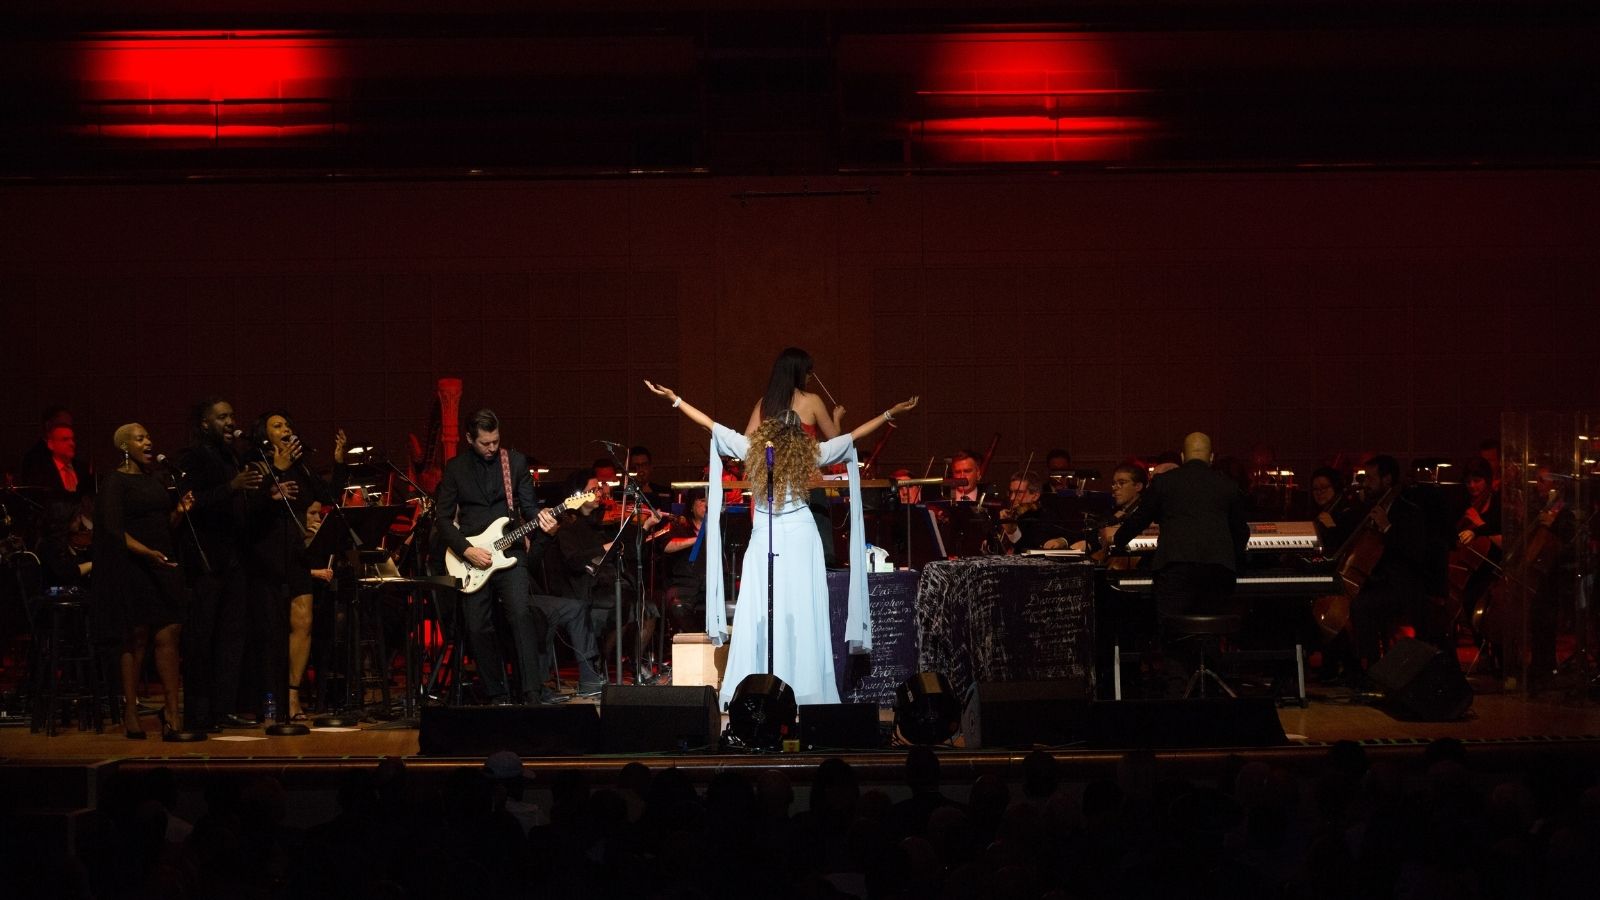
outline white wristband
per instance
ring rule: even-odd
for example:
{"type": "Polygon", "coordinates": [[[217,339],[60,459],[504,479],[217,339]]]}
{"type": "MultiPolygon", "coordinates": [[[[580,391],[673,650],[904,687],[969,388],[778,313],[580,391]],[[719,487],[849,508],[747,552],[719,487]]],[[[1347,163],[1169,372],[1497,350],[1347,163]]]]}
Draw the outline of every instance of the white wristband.
{"type": "Polygon", "coordinates": [[[678,408],[682,402],[681,396],[677,396],[679,397],[675,397],[671,405],[672,408],[678,408]]]}
{"type": "Polygon", "coordinates": [[[885,422],[892,424],[894,420],[890,410],[885,410],[881,415],[885,422]]]}

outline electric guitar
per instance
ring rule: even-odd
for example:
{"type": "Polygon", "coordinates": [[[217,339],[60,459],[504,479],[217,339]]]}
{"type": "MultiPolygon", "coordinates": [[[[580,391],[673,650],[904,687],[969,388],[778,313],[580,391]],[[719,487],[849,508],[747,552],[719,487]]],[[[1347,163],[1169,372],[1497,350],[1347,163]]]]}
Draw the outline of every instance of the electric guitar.
{"type": "MultiPolygon", "coordinates": [[[[502,516],[477,535],[468,538],[469,545],[490,551],[493,557],[488,567],[479,568],[460,558],[452,549],[446,548],[445,563],[448,574],[459,581],[461,594],[471,594],[482,588],[496,571],[513,566],[517,561],[506,555],[505,550],[539,528],[538,519],[531,520],[509,531],[505,530],[510,521],[509,516],[502,516]]],[[[574,494],[550,510],[554,513],[577,509],[596,500],[595,492],[587,491],[574,494]]]]}

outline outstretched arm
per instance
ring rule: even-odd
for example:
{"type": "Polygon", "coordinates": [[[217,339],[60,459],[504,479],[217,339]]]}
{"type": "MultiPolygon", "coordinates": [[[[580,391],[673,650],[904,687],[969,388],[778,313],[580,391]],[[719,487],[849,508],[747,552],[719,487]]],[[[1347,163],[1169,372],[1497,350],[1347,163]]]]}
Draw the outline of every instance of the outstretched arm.
{"type": "Polygon", "coordinates": [[[714,424],[712,419],[704,413],[682,399],[672,389],[654,384],[645,379],[644,384],[653,393],[668,400],[692,421],[704,428],[710,430],[714,424]]]}
{"type": "Polygon", "coordinates": [[[896,417],[916,407],[919,401],[919,396],[913,396],[907,400],[896,404],[884,412],[862,423],[850,432],[851,441],[861,440],[874,432],[884,424],[894,425],[896,417]]]}

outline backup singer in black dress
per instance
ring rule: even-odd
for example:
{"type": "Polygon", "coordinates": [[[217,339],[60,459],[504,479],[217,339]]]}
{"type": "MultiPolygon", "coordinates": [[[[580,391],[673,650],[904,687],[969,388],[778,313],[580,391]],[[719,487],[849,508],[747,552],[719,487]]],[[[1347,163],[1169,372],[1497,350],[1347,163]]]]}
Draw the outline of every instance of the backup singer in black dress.
{"type": "MultiPolygon", "coordinates": [[[[258,417],[252,432],[257,468],[265,478],[250,498],[247,572],[251,587],[251,608],[261,672],[269,689],[286,669],[288,678],[287,714],[291,721],[305,717],[300,702],[300,685],[309,657],[311,639],[313,582],[304,558],[306,509],[317,500],[327,507],[336,503],[334,484],[314,474],[303,460],[304,449],[286,412],[272,409],[258,417]]],[[[345,433],[341,428],[335,435],[332,454],[334,461],[333,482],[343,484],[345,433]]]]}
{"type": "Polygon", "coordinates": [[[178,731],[180,694],[179,649],[185,605],[184,580],[177,561],[173,532],[193,504],[192,494],[185,494],[175,502],[162,480],[153,473],[152,441],[144,426],[132,422],[117,429],[113,440],[124,456],[123,464],[104,478],[97,495],[95,540],[94,613],[99,633],[120,640],[120,674],[125,706],[123,722],[127,738],[144,739],[137,699],[138,675],[153,634],[156,667],[163,689],[162,730],[163,740],[201,740],[206,736],[178,731]]]}

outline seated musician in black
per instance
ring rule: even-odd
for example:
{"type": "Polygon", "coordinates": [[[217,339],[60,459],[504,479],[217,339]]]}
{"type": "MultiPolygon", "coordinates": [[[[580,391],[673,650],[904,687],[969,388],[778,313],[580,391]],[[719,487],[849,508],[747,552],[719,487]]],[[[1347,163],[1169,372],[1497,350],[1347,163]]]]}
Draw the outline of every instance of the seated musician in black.
{"type": "MultiPolygon", "coordinates": [[[[1150,482],[1135,512],[1124,519],[1113,537],[1113,547],[1123,548],[1153,523],[1162,526],[1153,562],[1155,599],[1161,616],[1239,613],[1233,597],[1238,570],[1242,569],[1249,530],[1244,513],[1244,496],[1236,482],[1211,468],[1213,450],[1209,436],[1195,431],[1184,438],[1183,465],[1150,482]]],[[[1194,666],[1183,645],[1175,644],[1162,635],[1167,661],[1167,694],[1181,694],[1185,679],[1194,666]]]]}
{"type": "Polygon", "coordinates": [[[997,498],[992,487],[979,483],[982,476],[980,461],[970,451],[960,450],[952,458],[951,476],[955,483],[949,488],[949,500],[956,502],[982,503],[985,499],[993,500],[997,498]]]}
{"type": "Polygon", "coordinates": [[[1018,472],[1012,475],[1009,484],[1009,504],[999,515],[1001,537],[1008,552],[1020,553],[1027,550],[1050,549],[1065,549],[1068,544],[1065,519],[1055,507],[1056,497],[1053,493],[1044,495],[1040,476],[1032,472],[1018,472]]]}
{"type": "Polygon", "coordinates": [[[1499,574],[1503,541],[1502,513],[1499,493],[1493,489],[1494,476],[1491,464],[1481,457],[1474,457],[1466,463],[1464,470],[1469,502],[1457,521],[1457,552],[1465,566],[1470,560],[1472,573],[1462,590],[1460,615],[1470,622],[1477,620],[1478,605],[1499,574]]]}
{"type": "Polygon", "coordinates": [[[706,495],[699,490],[687,494],[685,515],[677,518],[654,538],[663,557],[662,569],[666,586],[666,602],[674,632],[695,632],[704,630],[704,606],[706,598],[706,560],[700,537],[708,510],[706,495]],[[702,552],[694,552],[698,546],[702,552]]]}
{"type": "Polygon", "coordinates": [[[1346,493],[1343,475],[1336,469],[1324,466],[1313,471],[1310,481],[1310,498],[1317,512],[1313,521],[1325,556],[1332,557],[1339,551],[1360,524],[1365,514],[1365,509],[1358,499],[1346,493]]]}
{"type": "Polygon", "coordinates": [[[650,501],[659,506],[671,502],[671,495],[668,487],[653,480],[653,460],[651,452],[646,446],[638,445],[630,448],[628,465],[631,479],[649,496],[650,501]]]}
{"type": "Polygon", "coordinates": [[[1112,514],[1095,533],[1086,536],[1085,540],[1075,543],[1074,548],[1094,552],[1113,544],[1116,533],[1123,522],[1138,511],[1148,479],[1146,468],[1135,464],[1126,463],[1114,468],[1111,484],[1111,491],[1115,508],[1112,514]]]}
{"type": "Polygon", "coordinates": [[[1047,489],[1052,492],[1076,489],[1078,487],[1070,453],[1061,447],[1047,451],[1045,462],[1045,474],[1047,481],[1047,489]]]}
{"type": "Polygon", "coordinates": [[[480,409],[470,417],[464,437],[470,452],[459,454],[445,466],[436,500],[436,528],[440,541],[465,563],[481,568],[491,565],[492,552],[470,544],[468,539],[481,533],[500,517],[538,521],[540,526],[529,538],[527,548],[519,541],[504,551],[517,562],[496,572],[479,591],[461,595],[468,643],[490,702],[503,705],[510,702],[504,664],[494,628],[493,607],[496,599],[503,605],[517,651],[523,702],[556,703],[567,698],[545,690],[543,684],[550,662],[545,654],[547,625],[537,606],[550,604],[549,599],[530,596],[530,576],[525,563],[530,554],[539,554],[558,525],[550,511],[538,509],[527,459],[521,452],[500,449],[500,421],[490,409],[480,409]],[[505,486],[508,479],[512,488],[509,501],[505,486]]]}
{"type": "MultiPolygon", "coordinates": [[[[617,565],[615,556],[605,561],[613,541],[623,541],[623,604],[631,610],[633,560],[632,544],[636,528],[653,529],[660,521],[653,513],[640,523],[621,528],[621,509],[613,512],[597,499],[583,505],[565,521],[556,538],[561,562],[560,571],[566,582],[564,592],[585,614],[580,616],[565,612],[551,624],[568,627],[580,664],[580,694],[597,691],[603,679],[596,666],[603,657],[596,647],[597,633],[608,654],[614,647],[615,629],[612,617],[616,604],[617,565]],[[586,666],[586,656],[594,661],[586,666]]],[[[602,477],[610,473],[597,467],[575,471],[569,483],[573,492],[592,491],[599,495],[605,490],[602,477]]],[[[650,647],[655,621],[653,609],[647,611],[643,643],[650,647]]]]}
{"type": "Polygon", "coordinates": [[[1351,626],[1357,654],[1368,668],[1380,657],[1383,645],[1400,618],[1410,622],[1418,639],[1449,650],[1450,641],[1435,613],[1431,598],[1445,596],[1448,535],[1439,536],[1441,517],[1434,514],[1432,494],[1415,485],[1407,486],[1401,482],[1399,464],[1392,456],[1380,455],[1367,462],[1364,478],[1364,490],[1374,505],[1368,513],[1367,524],[1382,536],[1382,553],[1351,604],[1351,626]]]}

